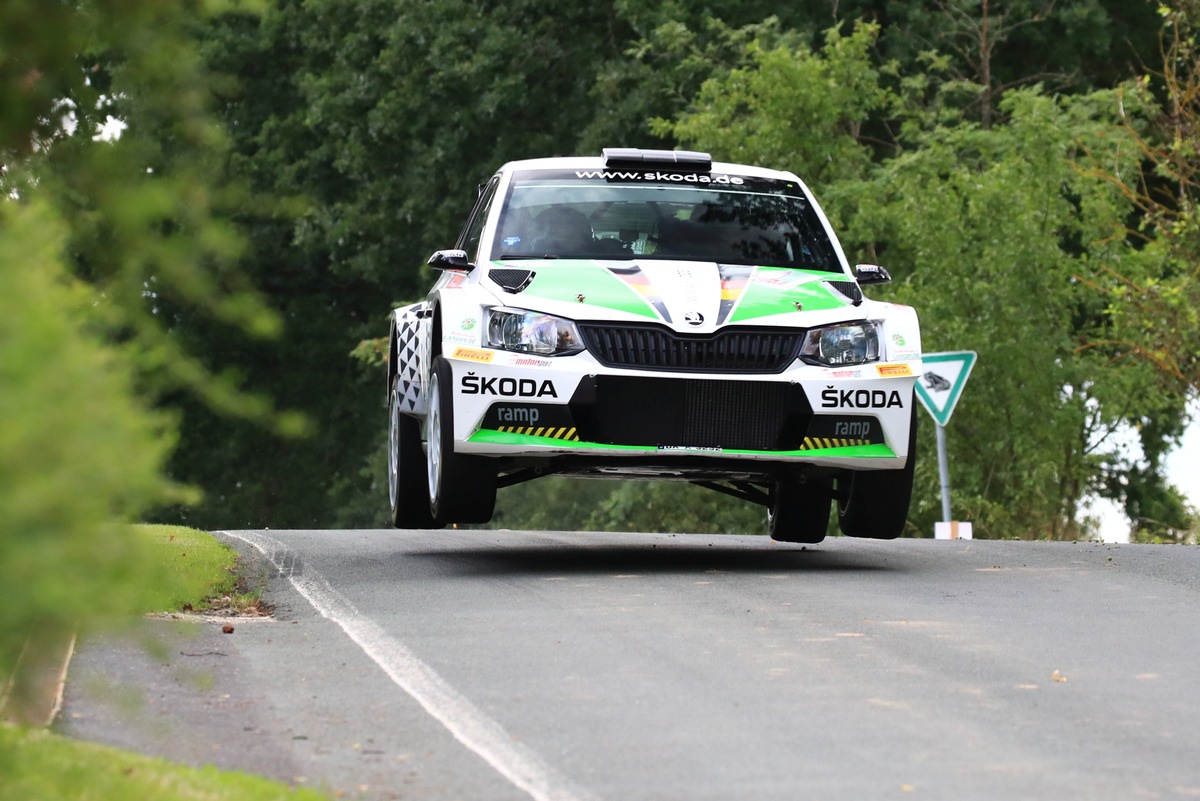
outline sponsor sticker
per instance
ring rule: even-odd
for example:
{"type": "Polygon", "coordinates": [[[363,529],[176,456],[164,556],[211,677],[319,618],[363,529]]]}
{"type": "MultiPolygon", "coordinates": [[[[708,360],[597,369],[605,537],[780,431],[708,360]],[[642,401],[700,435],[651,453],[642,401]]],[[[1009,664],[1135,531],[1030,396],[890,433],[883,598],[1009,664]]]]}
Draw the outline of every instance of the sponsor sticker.
{"type": "Polygon", "coordinates": [[[863,419],[861,420],[841,420],[833,421],[833,428],[835,436],[846,437],[855,437],[865,439],[871,437],[873,421],[869,419],[863,419]]]}
{"type": "Polygon", "coordinates": [[[536,424],[541,417],[541,410],[537,407],[503,407],[496,409],[496,418],[499,422],[506,423],[515,423],[536,424]]]}
{"type": "Polygon", "coordinates": [[[461,378],[461,390],[463,395],[474,395],[508,397],[537,398],[547,397],[558,398],[558,394],[552,381],[548,379],[539,381],[534,379],[523,378],[480,376],[470,372],[461,378]]]}
{"type": "Polygon", "coordinates": [[[878,374],[882,377],[893,377],[912,376],[913,372],[908,364],[888,364],[884,365],[877,365],[878,374]]]}
{"type": "Polygon", "coordinates": [[[477,326],[477,319],[469,317],[464,319],[460,324],[460,331],[471,331],[477,326]]]}
{"type": "MultiPolygon", "coordinates": [[[[577,438],[573,420],[567,407],[559,405],[541,404],[531,401],[522,400],[514,403],[500,401],[492,404],[483,418],[483,428],[516,433],[534,434],[541,428],[555,433],[537,434],[559,438],[577,438]]],[[[496,389],[498,395],[501,390],[497,384],[496,389]]],[[[515,388],[519,394],[520,388],[518,384],[515,388]]]]}
{"type": "Polygon", "coordinates": [[[741,185],[745,183],[742,177],[719,174],[708,175],[704,174],[667,172],[659,171],[626,171],[604,170],[580,170],[575,172],[578,178],[584,179],[625,180],[634,181],[638,180],[679,183],[741,185]]]}
{"type": "Polygon", "coordinates": [[[805,435],[804,442],[806,447],[841,447],[884,442],[883,429],[877,418],[873,416],[856,416],[814,416],[805,435]]]}
{"type": "Polygon", "coordinates": [[[883,409],[890,408],[904,408],[903,401],[898,390],[838,389],[829,384],[821,393],[821,408],[883,409]]]}
{"type": "Polygon", "coordinates": [[[516,356],[509,359],[511,364],[515,366],[532,367],[547,367],[553,363],[549,360],[525,356],[516,356]]]}
{"type": "Polygon", "coordinates": [[[494,355],[493,351],[474,349],[475,348],[457,347],[451,357],[458,359],[482,363],[488,363],[492,362],[494,355]]]}

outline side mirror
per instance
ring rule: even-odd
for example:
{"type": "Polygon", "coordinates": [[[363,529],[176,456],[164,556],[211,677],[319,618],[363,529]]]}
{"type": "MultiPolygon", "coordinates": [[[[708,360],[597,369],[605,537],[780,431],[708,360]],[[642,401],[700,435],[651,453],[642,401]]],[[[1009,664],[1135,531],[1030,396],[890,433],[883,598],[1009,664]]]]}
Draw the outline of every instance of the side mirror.
{"type": "Polygon", "coordinates": [[[447,269],[469,271],[476,266],[469,262],[465,251],[456,249],[436,251],[428,260],[428,265],[434,268],[443,270],[447,269]]]}
{"type": "Polygon", "coordinates": [[[871,264],[859,264],[855,266],[855,278],[860,285],[879,285],[889,283],[891,279],[890,273],[882,266],[871,264]]]}

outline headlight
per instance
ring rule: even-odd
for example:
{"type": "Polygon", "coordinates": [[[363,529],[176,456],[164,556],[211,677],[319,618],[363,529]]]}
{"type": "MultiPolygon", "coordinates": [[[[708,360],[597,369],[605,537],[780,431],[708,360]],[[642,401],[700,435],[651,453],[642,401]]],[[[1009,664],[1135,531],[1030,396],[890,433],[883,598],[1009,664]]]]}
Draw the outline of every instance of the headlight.
{"type": "Polygon", "coordinates": [[[580,352],[584,349],[580,335],[573,321],[551,315],[523,310],[498,308],[489,310],[487,318],[487,345],[493,348],[546,355],[568,355],[580,352]]]}
{"type": "Polygon", "coordinates": [[[879,360],[879,341],[877,327],[873,321],[872,322],[848,323],[808,330],[801,352],[801,356],[806,362],[828,366],[857,365],[879,360]]]}

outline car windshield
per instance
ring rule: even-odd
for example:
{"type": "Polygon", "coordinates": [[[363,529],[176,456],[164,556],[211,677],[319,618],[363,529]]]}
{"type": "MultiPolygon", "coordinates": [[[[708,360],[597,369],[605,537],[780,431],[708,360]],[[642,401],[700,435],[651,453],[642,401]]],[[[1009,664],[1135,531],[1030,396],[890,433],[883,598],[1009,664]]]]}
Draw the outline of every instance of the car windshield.
{"type": "Polygon", "coordinates": [[[749,266],[781,266],[842,272],[835,250],[811,204],[797,183],[780,180],[720,175],[673,173],[620,173],[586,170],[540,170],[517,172],[510,184],[491,251],[492,259],[551,258],[698,260],[749,266]]]}

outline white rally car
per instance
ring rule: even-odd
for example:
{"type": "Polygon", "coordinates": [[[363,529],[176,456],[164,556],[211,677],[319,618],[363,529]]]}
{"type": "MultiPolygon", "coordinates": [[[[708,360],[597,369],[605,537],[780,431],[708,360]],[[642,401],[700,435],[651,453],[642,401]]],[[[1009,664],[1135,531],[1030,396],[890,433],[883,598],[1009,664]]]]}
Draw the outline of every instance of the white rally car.
{"type": "Polygon", "coordinates": [[[791,173],[713,161],[707,153],[606,148],[602,157],[551,158],[506,163],[483,188],[454,249],[435,252],[428,263],[442,272],[425,301],[393,311],[388,364],[391,522],[404,529],[490,521],[498,488],[548,475],[684,480],[766,506],[769,534],[780,541],[817,542],[824,538],[835,499],[841,532],[856,537],[895,538],[906,524],[915,455],[914,381],[922,374],[920,330],[914,309],[864,298],[861,286],[890,281],[885,269],[872,265],[850,266],[823,212],[800,179],[791,173]]]}

